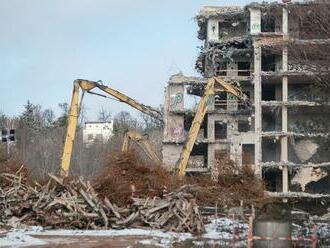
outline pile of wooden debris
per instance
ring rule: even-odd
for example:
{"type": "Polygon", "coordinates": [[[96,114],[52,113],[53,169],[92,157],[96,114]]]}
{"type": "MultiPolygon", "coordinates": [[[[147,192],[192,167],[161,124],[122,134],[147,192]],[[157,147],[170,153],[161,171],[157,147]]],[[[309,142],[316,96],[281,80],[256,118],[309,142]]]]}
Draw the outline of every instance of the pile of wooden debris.
{"type": "Polygon", "coordinates": [[[0,173],[0,178],[4,183],[0,184],[0,226],[14,226],[19,224],[36,225],[52,228],[106,229],[111,228],[142,227],[149,227],[180,232],[203,233],[204,229],[203,223],[194,196],[190,192],[189,187],[184,186],[175,191],[168,194],[164,194],[162,198],[157,197],[147,198],[138,198],[132,197],[132,202],[125,208],[117,206],[106,197],[101,199],[95,191],[89,182],[80,178],[73,178],[62,181],[62,179],[50,174],[48,183],[44,185],[37,184],[32,187],[26,180],[20,170],[15,173],[0,173]]]}

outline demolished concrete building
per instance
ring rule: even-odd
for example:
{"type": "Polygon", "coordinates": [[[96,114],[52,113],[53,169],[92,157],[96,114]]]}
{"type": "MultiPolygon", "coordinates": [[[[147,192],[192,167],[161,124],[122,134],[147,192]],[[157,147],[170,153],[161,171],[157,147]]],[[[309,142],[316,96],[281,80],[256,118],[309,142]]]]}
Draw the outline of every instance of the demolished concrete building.
{"type": "MultiPolygon", "coordinates": [[[[319,179],[313,174],[310,182],[322,179],[330,181],[326,171],[330,163],[330,155],[320,144],[319,139],[326,138],[327,134],[315,132],[305,127],[310,123],[315,126],[320,118],[329,119],[329,108],[320,105],[315,95],[311,94],[310,87],[313,83],[313,73],[294,63],[290,59],[291,46],[287,43],[293,41],[303,47],[311,42],[322,42],[321,39],[308,40],[304,38],[304,27],[297,16],[292,14],[292,7],[310,8],[308,3],[265,3],[259,4],[253,3],[244,7],[203,7],[196,17],[198,28],[198,38],[204,42],[196,62],[196,68],[204,77],[189,77],[179,74],[171,76],[165,91],[164,115],[165,123],[163,145],[163,163],[172,166],[177,163],[194,116],[195,107],[186,108],[187,103],[192,96],[197,99],[201,97],[208,77],[219,76],[225,80],[238,83],[254,105],[249,109],[234,97],[224,92],[215,95],[213,100],[208,104],[207,113],[202,124],[198,138],[190,157],[187,172],[196,172],[215,173],[217,159],[229,154],[231,159],[242,165],[252,165],[256,173],[265,179],[268,191],[289,193],[295,191],[302,191],[308,183],[304,170],[314,171],[309,168],[321,168],[323,172],[319,179]],[[299,182],[300,174],[304,175],[303,186],[297,189],[294,183],[299,182]]],[[[329,186],[313,192],[329,193],[329,186]]]]}

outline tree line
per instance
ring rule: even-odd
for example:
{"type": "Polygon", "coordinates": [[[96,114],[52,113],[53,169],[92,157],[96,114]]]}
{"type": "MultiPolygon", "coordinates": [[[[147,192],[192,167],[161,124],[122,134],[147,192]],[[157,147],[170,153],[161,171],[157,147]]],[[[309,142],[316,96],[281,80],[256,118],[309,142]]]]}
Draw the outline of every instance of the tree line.
{"type": "MultiPolygon", "coordinates": [[[[67,124],[69,109],[68,103],[59,103],[60,114],[56,116],[54,111],[48,108],[44,108],[40,105],[27,101],[21,114],[16,117],[10,117],[0,111],[0,129],[9,128],[16,128],[16,141],[11,148],[11,156],[25,164],[33,171],[33,174],[39,177],[45,175],[49,172],[57,173],[59,169],[67,124]]],[[[113,137],[105,144],[96,143],[87,147],[83,144],[82,133],[86,116],[86,109],[82,107],[80,115],[72,160],[72,172],[82,175],[91,176],[95,175],[103,166],[106,162],[107,155],[116,150],[120,149],[124,134],[130,130],[135,130],[152,137],[151,139],[152,144],[160,154],[162,137],[162,123],[142,113],[136,118],[126,111],[122,111],[114,115],[108,110],[104,108],[100,109],[97,114],[97,121],[107,122],[113,120],[113,137]]],[[[2,155],[6,150],[5,143],[1,144],[2,155]]]]}

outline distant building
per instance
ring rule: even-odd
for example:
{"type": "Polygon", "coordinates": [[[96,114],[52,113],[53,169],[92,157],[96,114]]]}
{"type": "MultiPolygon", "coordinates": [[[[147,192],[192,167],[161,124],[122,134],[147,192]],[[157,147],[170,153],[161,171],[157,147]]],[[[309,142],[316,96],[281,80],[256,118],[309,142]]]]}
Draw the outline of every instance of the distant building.
{"type": "Polygon", "coordinates": [[[85,122],[85,125],[83,131],[83,140],[84,144],[101,143],[106,143],[110,139],[113,134],[113,121],[109,121],[111,122],[85,122]]]}

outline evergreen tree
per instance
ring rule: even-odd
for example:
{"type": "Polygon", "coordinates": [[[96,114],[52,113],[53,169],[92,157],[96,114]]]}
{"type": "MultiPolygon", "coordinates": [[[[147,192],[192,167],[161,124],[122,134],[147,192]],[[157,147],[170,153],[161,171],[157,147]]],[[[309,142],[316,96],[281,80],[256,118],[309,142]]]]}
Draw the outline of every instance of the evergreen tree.
{"type": "Polygon", "coordinates": [[[35,105],[33,104],[28,100],[26,105],[24,107],[24,111],[20,117],[21,124],[33,129],[38,129],[42,128],[42,115],[41,106],[39,105],[35,105]]]}
{"type": "Polygon", "coordinates": [[[58,105],[61,110],[61,114],[56,120],[54,123],[55,126],[60,127],[66,127],[67,123],[69,108],[68,103],[64,103],[66,102],[62,103],[61,103],[58,105]]]}

